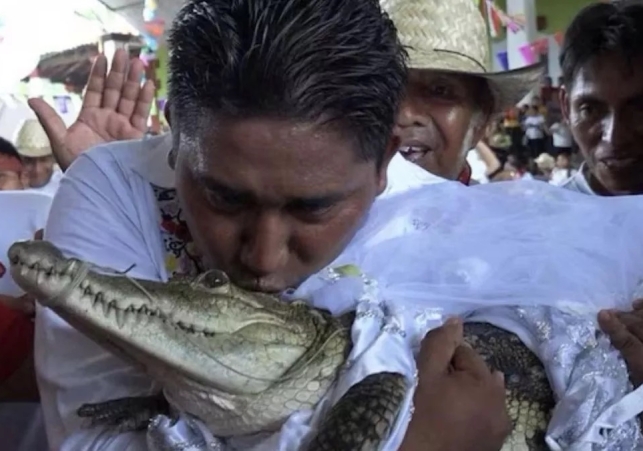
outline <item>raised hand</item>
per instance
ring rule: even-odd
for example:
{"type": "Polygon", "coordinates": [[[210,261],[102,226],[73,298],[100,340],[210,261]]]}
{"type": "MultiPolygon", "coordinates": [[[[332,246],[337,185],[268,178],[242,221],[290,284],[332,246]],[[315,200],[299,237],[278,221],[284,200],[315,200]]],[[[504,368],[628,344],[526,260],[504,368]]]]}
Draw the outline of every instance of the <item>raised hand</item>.
{"type": "Polygon", "coordinates": [[[81,110],[75,123],[67,129],[62,119],[53,108],[41,99],[30,99],[29,103],[49,137],[55,159],[64,172],[78,155],[97,145],[113,141],[143,138],[147,128],[147,121],[154,97],[154,85],[152,81],[147,81],[141,86],[140,82],[144,69],[143,62],[137,59],[129,60],[127,52],[120,48],[114,55],[111,68],[107,75],[107,58],[102,54],[97,57],[91,71],[81,110]]]}

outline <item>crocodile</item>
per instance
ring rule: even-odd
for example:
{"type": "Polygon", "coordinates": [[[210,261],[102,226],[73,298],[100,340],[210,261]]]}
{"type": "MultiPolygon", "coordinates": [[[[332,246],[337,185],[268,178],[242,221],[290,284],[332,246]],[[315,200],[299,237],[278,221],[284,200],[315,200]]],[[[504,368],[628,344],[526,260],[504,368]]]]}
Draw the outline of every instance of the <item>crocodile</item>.
{"type": "MultiPolygon", "coordinates": [[[[113,353],[141,367],[162,386],[164,392],[153,396],[127,398],[80,406],[77,413],[95,426],[108,426],[123,430],[143,430],[157,413],[186,412],[200,419],[217,437],[228,437],[278,430],[288,417],[297,410],[314,408],[340,375],[351,349],[351,325],[355,317],[353,312],[335,317],[304,302],[287,303],[272,295],[244,290],[232,284],[222,271],[209,271],[195,278],[178,278],[165,283],[135,279],[123,274],[106,273],[80,260],[67,258],[52,244],[45,241],[26,241],[13,244],[9,250],[10,273],[18,285],[83,333],[113,353]]],[[[508,411],[513,422],[513,429],[502,451],[546,451],[545,432],[556,401],[542,363],[514,334],[485,323],[467,323],[464,328],[466,341],[483,356],[489,365],[505,373],[508,411]]],[[[310,451],[335,450],[379,450],[390,436],[405,396],[413,385],[402,374],[378,373],[369,376],[351,388],[326,414],[316,434],[302,449],[310,451]]]]}

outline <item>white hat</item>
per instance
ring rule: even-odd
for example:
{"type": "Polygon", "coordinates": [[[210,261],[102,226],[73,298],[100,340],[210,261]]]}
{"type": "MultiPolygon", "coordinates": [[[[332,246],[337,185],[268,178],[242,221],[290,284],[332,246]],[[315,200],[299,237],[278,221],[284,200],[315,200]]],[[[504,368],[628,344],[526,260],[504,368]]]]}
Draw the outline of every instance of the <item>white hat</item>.
{"type": "Polygon", "coordinates": [[[18,133],[15,144],[19,154],[24,157],[31,158],[37,158],[52,155],[52,150],[50,142],[43,128],[37,119],[28,119],[23,124],[18,133]]]}
{"type": "Polygon", "coordinates": [[[382,8],[387,12],[397,28],[400,41],[407,48],[410,69],[425,69],[469,74],[485,78],[489,83],[494,99],[494,110],[499,113],[518,103],[538,85],[543,74],[544,65],[538,64],[505,72],[491,72],[487,28],[484,18],[473,0],[381,0],[382,8]]]}
{"type": "Polygon", "coordinates": [[[541,153],[534,161],[541,170],[553,170],[556,165],[555,159],[550,155],[546,153],[541,153]]]}

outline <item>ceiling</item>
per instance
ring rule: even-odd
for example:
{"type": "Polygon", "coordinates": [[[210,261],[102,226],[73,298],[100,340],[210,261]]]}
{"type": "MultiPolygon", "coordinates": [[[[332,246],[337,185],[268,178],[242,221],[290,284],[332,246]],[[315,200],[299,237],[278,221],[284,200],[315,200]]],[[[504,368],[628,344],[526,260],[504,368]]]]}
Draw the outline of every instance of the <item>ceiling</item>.
{"type": "MultiPolygon", "coordinates": [[[[144,0],[97,0],[112,11],[119,14],[123,17],[134,27],[141,33],[145,31],[143,16],[144,0]]],[[[182,5],[182,1],[178,0],[157,0],[158,8],[158,18],[165,20],[168,27],[170,23],[176,15],[182,5]]]]}

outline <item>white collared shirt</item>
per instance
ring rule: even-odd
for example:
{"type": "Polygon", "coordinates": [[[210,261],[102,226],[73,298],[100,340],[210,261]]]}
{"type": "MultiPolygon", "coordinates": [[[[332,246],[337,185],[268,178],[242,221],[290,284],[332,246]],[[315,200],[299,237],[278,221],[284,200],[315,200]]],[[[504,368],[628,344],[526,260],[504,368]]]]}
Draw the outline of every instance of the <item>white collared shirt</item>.
{"type": "Polygon", "coordinates": [[[570,177],[565,181],[558,185],[563,188],[581,193],[591,195],[597,195],[592,189],[584,175],[585,163],[583,163],[579,169],[579,170],[570,177]]]}
{"type": "MultiPolygon", "coordinates": [[[[124,270],[133,266],[130,275],[142,279],[167,280],[164,249],[158,223],[158,210],[151,184],[164,188],[174,188],[174,173],[168,164],[168,154],[172,144],[170,134],[141,140],[111,143],[96,148],[80,156],[67,171],[54,200],[45,231],[45,238],[60,248],[66,256],[82,259],[100,266],[124,270]]],[[[146,449],[145,434],[135,433],[118,434],[102,430],[83,428],[75,410],[83,403],[99,402],[115,398],[155,393],[158,389],[150,378],[136,368],[120,360],[74,329],[52,311],[38,306],[36,322],[35,355],[38,380],[50,447],[57,451],[110,449],[122,451],[146,449]]],[[[388,172],[388,186],[381,197],[388,197],[422,185],[444,181],[403,158],[399,153],[392,159],[388,172]]]]}

